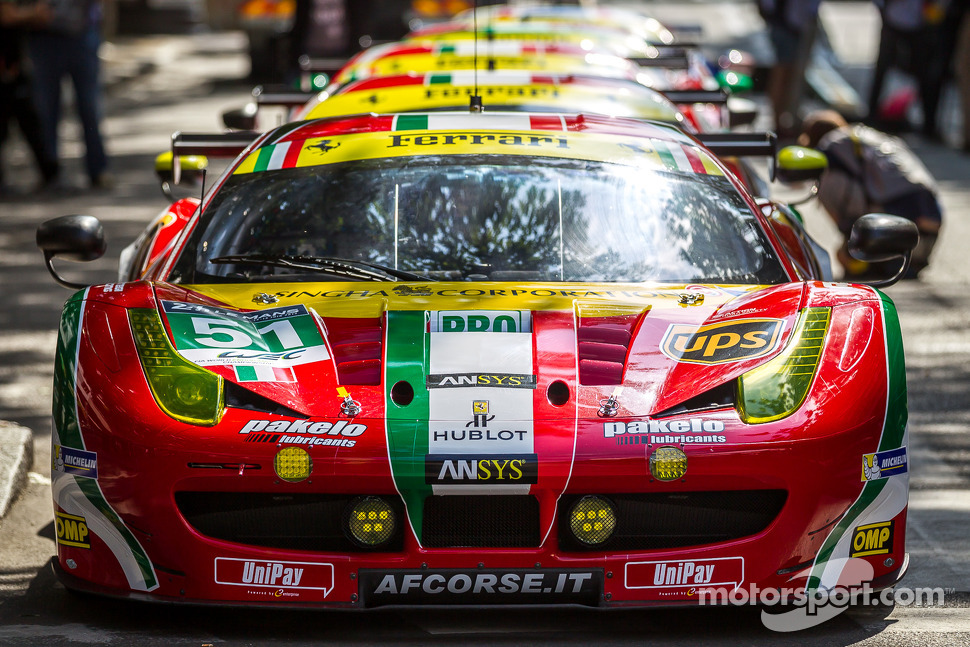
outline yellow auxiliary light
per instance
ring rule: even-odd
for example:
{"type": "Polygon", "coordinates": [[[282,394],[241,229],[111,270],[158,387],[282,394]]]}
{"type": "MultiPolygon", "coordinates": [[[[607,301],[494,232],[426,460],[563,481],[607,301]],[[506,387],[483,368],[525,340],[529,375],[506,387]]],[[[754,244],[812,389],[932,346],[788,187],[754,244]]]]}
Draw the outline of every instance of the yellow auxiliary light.
{"type": "Polygon", "coordinates": [[[581,498],[574,503],[569,511],[570,529],[577,540],[586,545],[595,545],[605,543],[612,535],[616,526],[616,516],[613,504],[605,498],[594,495],[589,495],[581,498]]]}
{"type": "Polygon", "coordinates": [[[649,462],[649,466],[650,472],[655,479],[662,481],[672,481],[681,478],[686,474],[687,468],[687,457],[685,453],[678,448],[670,446],[664,446],[657,449],[650,455],[649,462]]]}
{"type": "Polygon", "coordinates": [[[388,542],[395,534],[397,521],[395,513],[390,504],[380,497],[368,496],[359,499],[353,502],[346,520],[347,530],[351,538],[362,546],[371,547],[376,547],[388,542]]]}
{"type": "Polygon", "coordinates": [[[287,447],[278,452],[274,460],[274,469],[277,475],[283,480],[294,483],[302,481],[306,479],[310,476],[312,469],[312,459],[307,451],[298,447],[287,447]]]}

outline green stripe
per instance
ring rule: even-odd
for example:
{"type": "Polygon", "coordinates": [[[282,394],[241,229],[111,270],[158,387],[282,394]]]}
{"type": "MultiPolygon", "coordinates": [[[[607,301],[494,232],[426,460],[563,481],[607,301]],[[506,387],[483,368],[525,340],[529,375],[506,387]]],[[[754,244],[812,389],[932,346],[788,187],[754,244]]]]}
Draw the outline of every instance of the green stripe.
{"type": "Polygon", "coordinates": [[[441,54],[451,54],[455,53],[456,49],[455,45],[446,45],[440,47],[439,52],[441,54]]]}
{"type": "Polygon", "coordinates": [[[241,381],[257,381],[257,374],[254,366],[242,365],[238,365],[235,367],[238,380],[241,381]]]}
{"type": "Polygon", "coordinates": [[[270,161],[275,145],[267,146],[260,149],[255,163],[254,172],[261,172],[266,170],[270,161]]]}
{"type": "Polygon", "coordinates": [[[83,449],[84,445],[80,432],[76,415],[75,384],[76,364],[80,334],[80,323],[86,289],[76,293],[68,300],[63,309],[58,335],[55,358],[53,395],[52,400],[53,423],[61,444],[68,447],[83,449]]]}
{"type": "Polygon", "coordinates": [[[394,131],[410,130],[428,130],[428,115],[399,115],[396,120],[394,131]]]}
{"type": "Polygon", "coordinates": [[[888,364],[889,396],[886,421],[878,451],[899,448],[902,444],[908,419],[907,390],[902,336],[897,311],[893,302],[887,295],[879,292],[882,302],[884,323],[886,334],[886,349],[888,364]]]}
{"type": "Polygon", "coordinates": [[[386,408],[387,442],[392,472],[396,486],[404,499],[411,524],[420,543],[422,528],[424,499],[432,493],[431,487],[424,482],[424,462],[429,450],[428,441],[429,396],[426,386],[426,369],[430,340],[427,334],[427,317],[425,311],[389,311],[387,319],[386,408]],[[407,381],[412,387],[415,395],[412,403],[402,407],[391,401],[390,390],[400,381],[407,381]]]}
{"type": "Polygon", "coordinates": [[[428,80],[428,84],[447,84],[451,83],[452,75],[448,74],[431,74],[428,80]]]}
{"type": "Polygon", "coordinates": [[[670,170],[680,170],[675,159],[666,146],[662,145],[658,145],[656,149],[659,156],[664,165],[670,170]]]}
{"type": "MultiPolygon", "coordinates": [[[[61,445],[81,449],[85,448],[77,416],[76,384],[77,378],[77,358],[82,326],[82,313],[86,304],[85,298],[87,289],[73,295],[64,306],[59,330],[55,360],[53,403],[52,408],[55,428],[61,445]]],[[[150,560],[136,539],[104,498],[97,481],[91,479],[72,477],[89,502],[114,525],[126,542],[134,557],[149,590],[155,587],[157,583],[150,560]]]]}
{"type": "MultiPolygon", "coordinates": [[[[905,371],[902,337],[896,308],[890,298],[879,291],[881,299],[884,331],[886,331],[885,350],[887,356],[888,386],[887,410],[878,450],[883,451],[900,447],[903,440],[908,416],[905,371]]],[[[828,536],[817,556],[807,585],[807,589],[818,589],[821,575],[837,544],[856,522],[858,517],[875,499],[886,485],[888,478],[874,481],[867,481],[860,496],[843,517],[839,524],[828,536]]]]}

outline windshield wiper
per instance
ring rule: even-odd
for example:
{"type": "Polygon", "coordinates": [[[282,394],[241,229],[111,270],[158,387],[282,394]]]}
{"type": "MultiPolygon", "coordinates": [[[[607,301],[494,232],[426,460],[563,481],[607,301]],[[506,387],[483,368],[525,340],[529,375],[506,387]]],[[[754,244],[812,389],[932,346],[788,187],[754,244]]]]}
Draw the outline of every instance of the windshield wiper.
{"type": "Polygon", "coordinates": [[[332,257],[322,257],[302,255],[238,254],[211,258],[208,262],[220,264],[248,264],[320,271],[342,276],[379,281],[386,281],[389,277],[409,281],[435,281],[435,279],[407,271],[367,261],[332,257]],[[372,272],[368,268],[379,270],[372,272]]]}

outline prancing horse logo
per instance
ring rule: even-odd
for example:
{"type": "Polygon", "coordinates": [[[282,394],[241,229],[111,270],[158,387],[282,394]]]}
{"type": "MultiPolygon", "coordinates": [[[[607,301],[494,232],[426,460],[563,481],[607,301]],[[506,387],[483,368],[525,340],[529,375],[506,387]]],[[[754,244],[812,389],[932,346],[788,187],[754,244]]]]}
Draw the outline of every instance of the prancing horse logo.
{"type": "Polygon", "coordinates": [[[307,147],[307,148],[318,150],[322,153],[326,153],[336,148],[341,144],[338,143],[331,146],[330,140],[323,140],[315,145],[307,147]]]}

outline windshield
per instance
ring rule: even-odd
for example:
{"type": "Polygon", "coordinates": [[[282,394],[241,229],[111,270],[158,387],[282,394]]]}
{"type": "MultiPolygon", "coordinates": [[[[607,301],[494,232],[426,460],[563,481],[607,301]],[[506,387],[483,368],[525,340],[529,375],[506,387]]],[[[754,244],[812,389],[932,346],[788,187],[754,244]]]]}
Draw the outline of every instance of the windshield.
{"type": "Polygon", "coordinates": [[[308,258],[366,262],[420,275],[430,280],[524,280],[577,282],[776,283],[788,280],[754,217],[734,187],[723,176],[659,171],[654,169],[597,162],[536,157],[448,155],[369,160],[232,175],[203,214],[174,267],[171,281],[186,283],[316,280],[347,280],[342,276],[328,276],[334,266],[308,267],[308,258]],[[301,263],[285,265],[262,262],[275,257],[300,257],[301,263]],[[253,257],[257,262],[239,260],[242,255],[253,257]]]}

